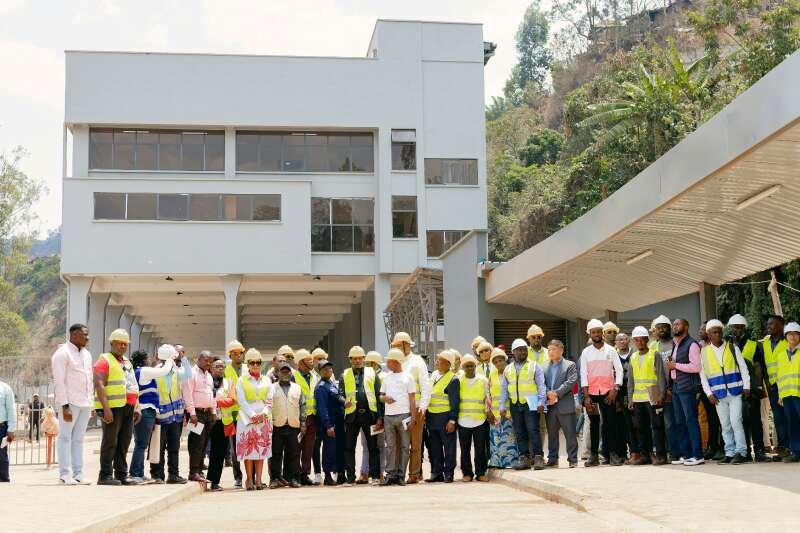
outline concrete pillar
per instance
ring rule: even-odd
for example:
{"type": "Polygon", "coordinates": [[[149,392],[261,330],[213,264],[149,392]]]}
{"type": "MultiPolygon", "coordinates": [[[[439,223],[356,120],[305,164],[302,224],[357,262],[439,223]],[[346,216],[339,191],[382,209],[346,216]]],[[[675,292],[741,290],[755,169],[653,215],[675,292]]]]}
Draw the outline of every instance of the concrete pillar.
{"type": "Polygon", "coordinates": [[[366,291],[361,294],[360,313],[361,345],[367,350],[371,350],[375,348],[376,331],[375,324],[375,313],[374,309],[375,297],[373,291],[366,291]]]}
{"type": "Polygon", "coordinates": [[[139,338],[139,349],[143,350],[152,356],[155,355],[151,348],[152,340],[152,334],[148,332],[142,332],[139,338]]]}
{"type": "Polygon", "coordinates": [[[388,275],[382,274],[378,274],[374,276],[373,307],[373,311],[374,321],[373,325],[374,337],[374,349],[385,355],[389,348],[389,342],[385,329],[383,312],[390,302],[391,296],[391,287],[388,275]]]}
{"type": "Polygon", "coordinates": [[[93,277],[74,276],[68,279],[68,293],[66,331],[68,335],[68,329],[72,324],[79,323],[87,325],[88,319],[88,298],[90,289],[93,281],[93,277]]]}
{"type": "Polygon", "coordinates": [[[88,348],[93,357],[96,358],[104,351],[104,339],[108,336],[105,335],[106,307],[110,298],[110,293],[89,293],[89,316],[87,325],[89,329],[89,343],[88,348]]]}
{"type": "MultiPolygon", "coordinates": [[[[106,305],[104,333],[102,333],[102,349],[96,354],[92,352],[96,359],[98,353],[107,352],[110,346],[108,339],[112,331],[120,327],[120,323],[125,307],[117,305],[106,305]]],[[[90,330],[90,335],[92,334],[90,330]]]]}
{"type": "Polygon", "coordinates": [[[703,322],[713,318],[717,318],[716,294],[715,294],[716,286],[703,282],[702,281],[699,285],[700,320],[703,322]]]}
{"type": "Polygon", "coordinates": [[[134,320],[131,325],[130,335],[131,339],[130,350],[131,353],[136,350],[140,349],[140,338],[142,331],[143,326],[138,321],[134,320]]]}
{"type": "Polygon", "coordinates": [[[225,335],[224,344],[226,347],[231,340],[238,339],[238,295],[243,276],[239,275],[231,275],[223,277],[223,287],[225,299],[225,335]]]}
{"type": "Polygon", "coordinates": [[[225,129],[225,147],[224,170],[225,178],[235,178],[236,172],[235,164],[236,142],[235,128],[230,127],[225,129]]]}

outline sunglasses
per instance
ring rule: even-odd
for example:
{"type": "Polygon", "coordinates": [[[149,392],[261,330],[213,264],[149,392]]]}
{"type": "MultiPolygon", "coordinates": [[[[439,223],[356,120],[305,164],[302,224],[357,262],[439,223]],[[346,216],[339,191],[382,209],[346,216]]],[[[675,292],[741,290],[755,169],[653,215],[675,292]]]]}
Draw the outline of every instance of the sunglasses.
{"type": "Polygon", "coordinates": [[[262,364],[262,362],[260,361],[250,361],[249,360],[248,365],[252,365],[261,366],[262,364]]]}

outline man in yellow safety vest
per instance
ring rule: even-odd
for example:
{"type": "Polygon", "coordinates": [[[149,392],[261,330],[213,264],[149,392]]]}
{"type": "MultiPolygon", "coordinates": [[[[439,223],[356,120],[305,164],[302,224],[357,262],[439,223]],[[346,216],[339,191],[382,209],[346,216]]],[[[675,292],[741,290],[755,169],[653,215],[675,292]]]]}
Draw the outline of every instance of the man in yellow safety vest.
{"type": "Polygon", "coordinates": [[[800,349],[800,325],[795,322],[791,322],[784,327],[784,332],[787,342],[786,349],[777,356],[777,372],[776,379],[779,391],[779,401],[784,410],[788,424],[787,430],[789,442],[789,454],[782,458],[782,462],[800,462],[800,349]]]}
{"type": "Polygon", "coordinates": [[[458,419],[459,401],[459,381],[452,370],[455,360],[455,355],[449,350],[444,350],[437,355],[437,370],[432,373],[431,378],[432,384],[429,409],[426,418],[429,434],[429,448],[431,468],[431,475],[425,482],[453,482],[454,471],[456,464],[456,424],[458,419]]]}
{"type": "MultiPolygon", "coordinates": [[[[229,446],[231,463],[234,475],[234,488],[241,488],[242,484],[242,473],[240,463],[235,452],[236,448],[236,433],[235,429],[238,418],[239,408],[238,403],[235,402],[231,407],[222,409],[223,423],[226,426],[230,424],[234,425],[231,433],[229,446]]],[[[243,345],[238,340],[234,340],[229,343],[227,350],[228,355],[231,361],[226,367],[224,373],[224,378],[229,386],[235,391],[243,369],[242,364],[245,350],[243,345]]],[[[236,395],[234,391],[234,399],[236,395]]]]}
{"type": "Polygon", "coordinates": [[[298,350],[296,354],[297,368],[292,371],[295,383],[299,385],[305,397],[305,431],[300,442],[300,472],[299,481],[301,485],[307,486],[315,485],[310,476],[318,425],[314,394],[319,379],[317,374],[313,371],[314,361],[314,355],[306,350],[298,350]]]}
{"type": "Polygon", "coordinates": [[[489,434],[489,426],[487,420],[487,411],[491,409],[487,404],[489,384],[488,379],[481,375],[476,374],[477,360],[473,355],[468,354],[463,356],[461,364],[464,375],[459,381],[458,439],[460,446],[461,468],[463,482],[469,482],[475,479],[482,482],[488,481],[487,472],[488,462],[487,453],[487,445],[489,434]],[[475,469],[472,468],[471,452],[474,444],[475,469]]]}
{"type": "Polygon", "coordinates": [[[378,401],[380,386],[380,379],[371,367],[365,367],[365,360],[366,354],[361,346],[353,346],[349,352],[351,367],[345,370],[341,377],[340,393],[344,400],[345,432],[345,471],[348,483],[355,483],[356,477],[355,450],[359,434],[363,432],[367,441],[370,467],[369,474],[376,486],[380,480],[379,461],[376,436],[372,432],[372,425],[376,431],[382,429],[382,405],[378,401]]]}

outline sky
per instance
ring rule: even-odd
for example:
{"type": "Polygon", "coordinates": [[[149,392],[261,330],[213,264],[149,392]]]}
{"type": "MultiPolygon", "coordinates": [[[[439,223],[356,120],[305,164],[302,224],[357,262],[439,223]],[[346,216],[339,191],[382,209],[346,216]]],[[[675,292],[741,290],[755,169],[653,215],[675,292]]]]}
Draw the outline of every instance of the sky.
{"type": "Polygon", "coordinates": [[[251,54],[364,56],[377,18],[483,23],[484,39],[498,44],[496,54],[485,68],[486,101],[502,93],[502,87],[516,59],[514,35],[530,0],[216,0],[127,0],[0,0],[0,152],[8,155],[15,146],[22,146],[27,153],[20,166],[30,177],[41,180],[47,189],[35,209],[37,218],[28,229],[44,234],[61,224],[62,130],[64,111],[64,50],[91,50],[237,53],[251,54]]]}

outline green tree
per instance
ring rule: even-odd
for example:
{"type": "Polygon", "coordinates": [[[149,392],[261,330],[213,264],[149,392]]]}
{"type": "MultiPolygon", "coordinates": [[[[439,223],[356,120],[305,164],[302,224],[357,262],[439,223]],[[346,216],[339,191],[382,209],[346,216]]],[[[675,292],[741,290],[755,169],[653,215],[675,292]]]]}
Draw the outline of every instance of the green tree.
{"type": "Polygon", "coordinates": [[[525,146],[520,150],[519,157],[521,162],[524,166],[551,164],[558,161],[564,141],[563,135],[556,131],[548,128],[544,128],[530,136],[525,146]]]}
{"type": "Polygon", "coordinates": [[[549,22],[540,8],[539,1],[534,0],[528,7],[516,33],[517,64],[513,68],[504,88],[505,99],[513,105],[520,105],[542,89],[549,73],[552,60],[552,54],[547,45],[549,30],[549,22]]]}

